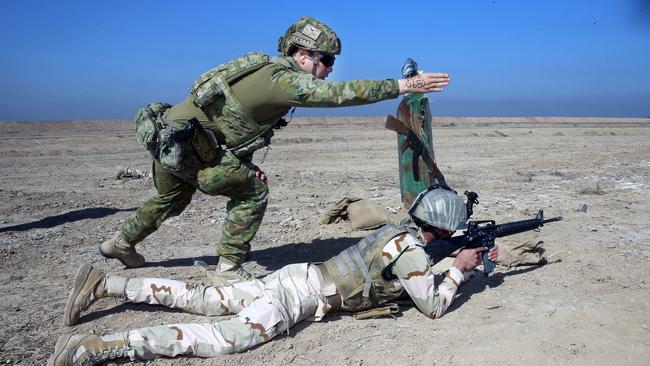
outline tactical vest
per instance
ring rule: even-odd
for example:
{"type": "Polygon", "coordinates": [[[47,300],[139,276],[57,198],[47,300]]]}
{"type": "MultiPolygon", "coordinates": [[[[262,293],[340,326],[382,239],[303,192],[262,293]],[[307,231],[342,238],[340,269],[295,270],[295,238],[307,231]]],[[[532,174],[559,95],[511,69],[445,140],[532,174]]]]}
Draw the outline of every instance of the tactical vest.
{"type": "Polygon", "coordinates": [[[226,141],[222,141],[227,149],[240,156],[244,156],[270,143],[271,130],[282,118],[286,112],[276,116],[267,121],[257,122],[248,114],[243,111],[239,102],[234,96],[230,87],[240,79],[272,63],[279,63],[287,67],[292,67],[286,58],[271,57],[261,52],[252,52],[223,64],[201,75],[193,84],[190,91],[195,103],[211,120],[216,122],[219,135],[226,141]]]}
{"type": "Polygon", "coordinates": [[[416,234],[411,228],[403,226],[386,225],[362,240],[357,244],[345,250],[338,255],[319,265],[325,279],[333,281],[342,297],[344,307],[352,311],[357,311],[371,308],[391,300],[397,299],[403,295],[404,290],[392,290],[395,280],[386,279],[381,275],[385,267],[382,257],[383,248],[395,236],[408,232],[415,236],[416,234]]]}

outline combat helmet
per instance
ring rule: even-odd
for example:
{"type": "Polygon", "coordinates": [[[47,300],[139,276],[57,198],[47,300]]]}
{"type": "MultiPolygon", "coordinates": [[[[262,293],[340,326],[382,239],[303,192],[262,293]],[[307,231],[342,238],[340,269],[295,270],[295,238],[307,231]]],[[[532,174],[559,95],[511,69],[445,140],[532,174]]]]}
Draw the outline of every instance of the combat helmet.
{"type": "Polygon", "coordinates": [[[302,17],[295,23],[289,27],[283,36],[278,39],[278,51],[284,56],[290,56],[293,47],[299,47],[311,51],[315,51],[325,53],[332,55],[339,55],[341,52],[341,41],[334,31],[322,22],[312,17],[302,17]]]}
{"type": "Polygon", "coordinates": [[[467,208],[463,200],[452,190],[441,187],[437,185],[434,185],[429,188],[418,195],[408,212],[413,221],[419,226],[433,226],[451,232],[466,228],[467,212],[467,208]]]}

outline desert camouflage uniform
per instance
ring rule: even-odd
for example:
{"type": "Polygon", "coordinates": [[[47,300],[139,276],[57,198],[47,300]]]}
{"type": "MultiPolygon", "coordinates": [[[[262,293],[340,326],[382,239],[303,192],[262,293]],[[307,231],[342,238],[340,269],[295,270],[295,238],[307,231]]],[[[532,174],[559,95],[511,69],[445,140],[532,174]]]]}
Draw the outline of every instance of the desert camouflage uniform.
{"type": "MultiPolygon", "coordinates": [[[[288,265],[260,280],[241,282],[230,286],[220,287],[188,284],[184,282],[164,279],[129,279],[126,288],[126,298],[131,302],[161,305],[196,314],[213,315],[238,314],[235,318],[210,324],[177,324],[137,329],[126,332],[131,358],[150,359],[160,356],[192,355],[202,357],[209,357],[242,351],[271,339],[305,319],[321,320],[331,308],[329,299],[338,293],[336,284],[327,283],[319,265],[303,263],[288,265]]],[[[390,239],[386,244],[374,242],[384,267],[395,260],[392,272],[396,277],[391,282],[393,296],[388,295],[377,304],[393,300],[405,293],[413,300],[419,310],[431,319],[443,315],[452,302],[459,284],[463,281],[462,273],[453,270],[437,287],[434,282],[434,275],[420,241],[408,233],[404,233],[390,239]]],[[[363,310],[365,308],[343,302],[343,308],[352,311],[363,310]]],[[[103,337],[107,340],[122,337],[121,333],[103,337]]]]}
{"type": "MultiPolygon", "coordinates": [[[[193,154],[185,154],[183,171],[173,173],[163,169],[158,161],[153,161],[153,175],[158,194],[148,200],[121,225],[120,231],[129,244],[137,243],[156,230],[165,219],[180,214],[190,202],[193,194],[197,189],[206,194],[228,196],[230,200],[227,205],[227,212],[217,253],[237,264],[242,263],[250,249],[250,242],[259,228],[267,205],[268,191],[267,185],[255,177],[256,167],[250,163],[250,157],[242,159],[229,152],[221,151],[215,162],[203,163],[193,154]]],[[[399,93],[397,80],[362,80],[343,82],[328,82],[318,79],[300,69],[292,58],[287,57],[289,67],[280,63],[272,63],[245,77],[231,86],[232,91],[244,112],[249,114],[256,121],[270,121],[287,113],[291,107],[334,107],[366,104],[397,97],[399,93]]],[[[167,120],[182,124],[193,118],[197,118],[203,127],[212,130],[219,139],[218,123],[220,118],[234,118],[235,113],[225,106],[220,117],[210,118],[194,104],[192,96],[171,108],[166,116],[167,120]]]]}

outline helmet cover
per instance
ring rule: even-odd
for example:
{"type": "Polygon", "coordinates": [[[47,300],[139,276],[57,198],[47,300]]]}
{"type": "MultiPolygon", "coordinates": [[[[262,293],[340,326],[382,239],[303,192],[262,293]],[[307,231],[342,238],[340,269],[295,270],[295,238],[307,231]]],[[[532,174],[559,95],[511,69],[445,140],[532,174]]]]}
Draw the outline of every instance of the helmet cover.
{"type": "Polygon", "coordinates": [[[467,212],[467,208],[463,200],[453,191],[442,188],[435,187],[432,187],[420,193],[409,210],[409,214],[416,223],[419,222],[451,232],[466,228],[467,212]]]}
{"type": "Polygon", "coordinates": [[[341,53],[341,41],[334,31],[322,22],[312,17],[302,17],[297,22],[290,26],[282,37],[278,41],[278,52],[285,56],[290,56],[289,53],[293,46],[302,48],[311,51],[326,53],[332,55],[337,55],[341,53]]]}

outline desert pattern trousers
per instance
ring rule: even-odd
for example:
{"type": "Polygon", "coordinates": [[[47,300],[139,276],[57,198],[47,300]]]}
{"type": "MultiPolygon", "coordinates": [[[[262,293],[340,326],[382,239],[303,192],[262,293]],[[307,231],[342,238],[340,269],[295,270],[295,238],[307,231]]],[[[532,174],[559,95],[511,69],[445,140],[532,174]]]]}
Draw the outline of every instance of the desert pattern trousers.
{"type": "Polygon", "coordinates": [[[232,314],[238,314],[234,318],[209,324],[196,323],[164,325],[127,331],[128,346],[133,359],[151,359],[161,356],[173,357],[180,355],[207,357],[240,352],[259,344],[270,340],[306,318],[315,316],[317,320],[323,317],[327,307],[325,298],[321,293],[323,282],[322,273],[313,265],[304,263],[286,266],[262,279],[238,283],[230,286],[220,287],[190,284],[185,282],[165,279],[147,278],[136,278],[127,280],[126,297],[130,302],[160,305],[192,313],[213,316],[232,314]]]}

